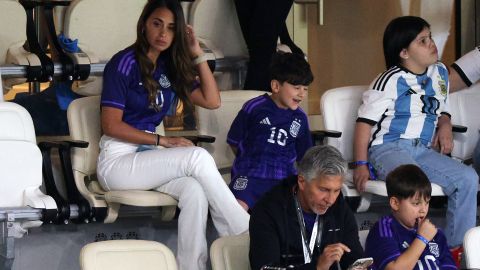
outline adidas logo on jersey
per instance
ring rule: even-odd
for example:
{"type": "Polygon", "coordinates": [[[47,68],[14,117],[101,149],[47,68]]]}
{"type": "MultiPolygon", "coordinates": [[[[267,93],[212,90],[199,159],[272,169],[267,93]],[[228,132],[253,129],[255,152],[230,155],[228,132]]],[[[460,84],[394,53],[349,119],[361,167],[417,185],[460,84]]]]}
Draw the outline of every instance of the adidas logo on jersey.
{"type": "Polygon", "coordinates": [[[268,117],[266,117],[258,123],[261,123],[259,124],[271,125],[271,124],[268,117]]]}

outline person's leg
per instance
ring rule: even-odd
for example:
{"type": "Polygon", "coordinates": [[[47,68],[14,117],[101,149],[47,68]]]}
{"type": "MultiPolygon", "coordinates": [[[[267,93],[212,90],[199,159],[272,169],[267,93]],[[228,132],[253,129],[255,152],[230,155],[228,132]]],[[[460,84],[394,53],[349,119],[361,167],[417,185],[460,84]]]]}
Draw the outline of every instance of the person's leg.
{"type": "Polygon", "coordinates": [[[449,246],[454,247],[461,245],[466,231],[476,225],[477,196],[478,184],[478,176],[474,169],[426,147],[420,149],[416,158],[417,162],[433,184],[435,183],[441,186],[444,192],[448,196],[447,219],[447,224],[445,232],[449,246]]]}
{"type": "Polygon", "coordinates": [[[189,165],[185,168],[186,174],[196,179],[201,185],[207,198],[212,219],[215,226],[220,236],[241,234],[248,230],[249,222],[249,215],[238,203],[219,173],[212,156],[204,148],[194,147],[187,159],[189,165]]]}
{"type": "Polygon", "coordinates": [[[264,194],[270,190],[275,186],[282,182],[281,180],[269,179],[260,179],[251,177],[241,176],[237,176],[230,183],[229,187],[235,197],[241,204],[245,204],[246,209],[252,209],[256,203],[264,194]]]}
{"type": "Polygon", "coordinates": [[[480,137],[479,139],[473,153],[473,166],[479,175],[480,175],[480,137]]]}
{"type": "Polygon", "coordinates": [[[255,181],[257,180],[249,177],[241,176],[233,178],[229,185],[230,190],[233,194],[242,207],[247,210],[251,209],[254,203],[253,192],[255,188],[255,181]]]}
{"type": "Polygon", "coordinates": [[[281,43],[287,45],[293,53],[299,54],[303,56],[305,55],[303,51],[297,46],[291,38],[287,27],[286,23],[285,21],[280,29],[279,35],[281,43]]]}
{"type": "Polygon", "coordinates": [[[195,179],[202,187],[208,201],[214,223],[221,236],[239,234],[248,230],[249,215],[238,203],[219,173],[212,157],[205,149],[197,147],[182,147],[159,149],[140,152],[135,152],[135,145],[118,142],[117,140],[102,140],[97,173],[100,183],[106,188],[112,190],[119,190],[138,189],[147,190],[156,188],[173,180],[187,176],[195,179]]]}
{"type": "Polygon", "coordinates": [[[246,36],[244,32],[244,36],[248,49],[250,58],[249,60],[247,73],[245,81],[244,89],[251,90],[270,90],[269,71],[269,66],[275,50],[280,31],[285,22],[293,2],[293,0],[258,0],[253,9],[249,10],[249,19],[246,27],[241,27],[246,29],[246,36]]]}
{"type": "Polygon", "coordinates": [[[234,2],[236,10],[237,16],[242,32],[244,39],[246,40],[248,36],[250,31],[249,26],[249,22],[252,14],[252,10],[254,10],[257,2],[257,0],[235,0],[234,2]]]}
{"type": "Polygon", "coordinates": [[[377,145],[370,148],[369,153],[369,161],[375,169],[377,179],[385,181],[387,174],[396,168],[401,165],[408,164],[417,164],[412,155],[413,147],[414,142],[410,140],[399,140],[394,142],[385,143],[381,145],[377,145]]]}
{"type": "Polygon", "coordinates": [[[206,226],[208,210],[208,203],[201,185],[194,179],[190,177],[185,177],[173,180],[157,188],[155,190],[168,194],[178,200],[178,206],[181,210],[178,219],[178,239],[177,260],[180,270],[197,269],[206,269],[206,264],[208,257],[208,252],[206,238],[206,226]]]}

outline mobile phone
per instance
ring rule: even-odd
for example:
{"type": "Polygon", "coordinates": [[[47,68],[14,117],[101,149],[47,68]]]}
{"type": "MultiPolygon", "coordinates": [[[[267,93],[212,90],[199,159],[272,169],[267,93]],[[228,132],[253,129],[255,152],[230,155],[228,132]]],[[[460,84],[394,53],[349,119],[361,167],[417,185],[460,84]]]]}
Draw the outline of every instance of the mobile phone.
{"type": "Polygon", "coordinates": [[[352,264],[348,267],[348,270],[365,269],[371,265],[373,264],[373,258],[369,257],[367,258],[362,258],[358,259],[352,264]]]}

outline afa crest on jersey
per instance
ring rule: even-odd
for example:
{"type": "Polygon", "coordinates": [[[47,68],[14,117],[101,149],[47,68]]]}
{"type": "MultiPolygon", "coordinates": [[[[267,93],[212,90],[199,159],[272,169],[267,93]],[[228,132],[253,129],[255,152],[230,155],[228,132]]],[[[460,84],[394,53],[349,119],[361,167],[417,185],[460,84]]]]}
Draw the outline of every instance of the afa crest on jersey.
{"type": "Polygon", "coordinates": [[[159,82],[160,86],[163,88],[168,88],[172,85],[171,84],[166,75],[165,74],[161,74],[161,75],[158,82],[159,82]]]}
{"type": "Polygon", "coordinates": [[[233,189],[238,190],[245,190],[246,188],[248,183],[248,179],[246,177],[242,176],[241,176],[236,179],[234,184],[233,189]]]}
{"type": "Polygon", "coordinates": [[[289,131],[291,136],[295,138],[298,135],[301,125],[300,121],[297,119],[295,119],[292,123],[290,127],[290,131],[289,131]]]}
{"type": "Polygon", "coordinates": [[[434,256],[438,258],[440,256],[440,252],[439,249],[438,244],[433,242],[430,242],[428,243],[429,247],[430,253],[434,255],[434,256]]]}
{"type": "Polygon", "coordinates": [[[440,88],[440,92],[442,96],[446,97],[447,93],[447,89],[446,82],[444,80],[440,79],[438,82],[438,84],[440,88]]]}

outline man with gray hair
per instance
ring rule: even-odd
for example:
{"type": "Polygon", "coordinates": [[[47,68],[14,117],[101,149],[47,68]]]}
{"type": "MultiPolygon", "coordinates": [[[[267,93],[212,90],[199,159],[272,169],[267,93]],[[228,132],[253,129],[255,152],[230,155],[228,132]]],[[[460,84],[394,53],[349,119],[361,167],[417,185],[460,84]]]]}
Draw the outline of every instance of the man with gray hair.
{"type": "Polygon", "coordinates": [[[357,224],[353,214],[345,202],[340,192],[347,169],[347,164],[338,150],[330,146],[315,146],[308,150],[298,165],[298,175],[286,179],[263,196],[252,210],[250,221],[250,262],[252,270],[265,269],[282,269],[277,267],[290,267],[287,269],[346,269],[356,260],[363,257],[363,251],[359,241],[357,224]]]}

